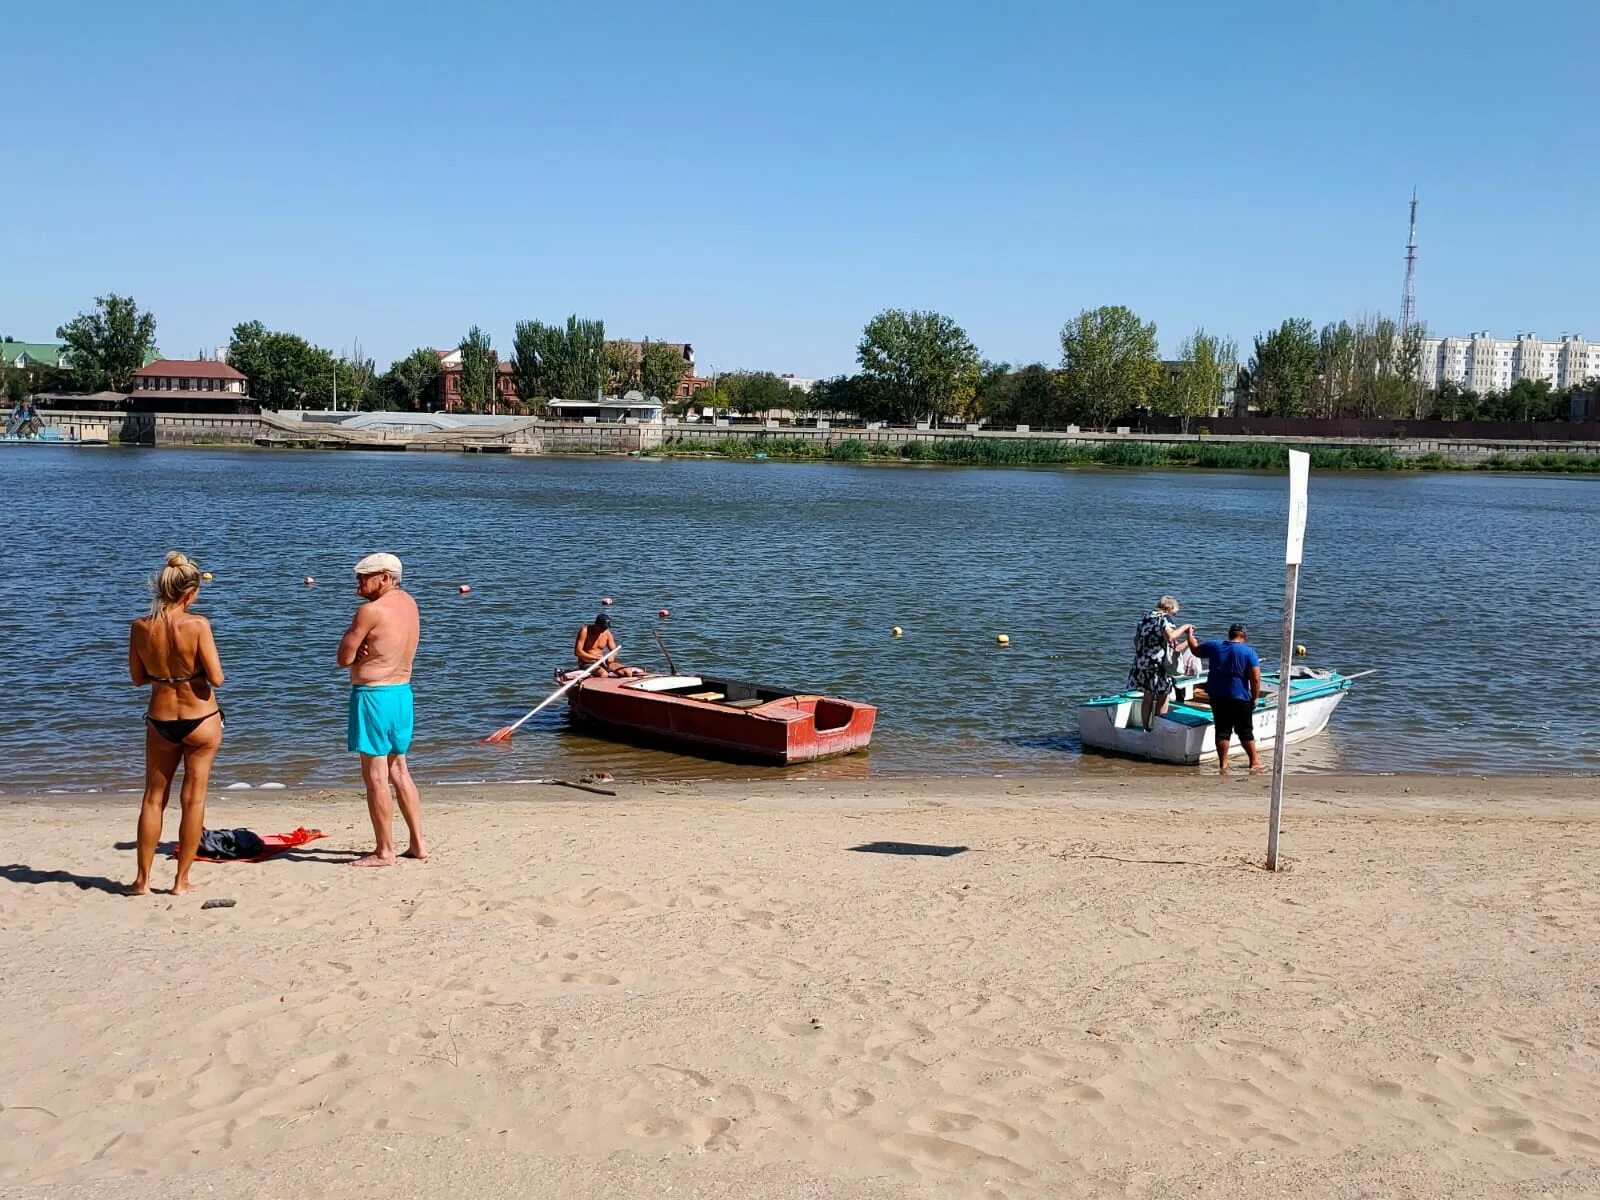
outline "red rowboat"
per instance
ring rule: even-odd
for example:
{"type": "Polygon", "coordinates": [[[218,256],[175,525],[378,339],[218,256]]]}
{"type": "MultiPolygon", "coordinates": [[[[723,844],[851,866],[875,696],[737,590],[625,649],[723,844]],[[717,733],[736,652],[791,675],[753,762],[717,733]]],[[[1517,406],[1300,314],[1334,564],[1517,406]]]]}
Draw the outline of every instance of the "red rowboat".
{"type": "Polygon", "coordinates": [[[877,711],[874,706],[815,694],[804,694],[742,681],[694,675],[627,677],[592,677],[584,679],[568,696],[573,719],[602,733],[628,740],[645,740],[696,753],[785,765],[848,753],[868,747],[877,711]]]}

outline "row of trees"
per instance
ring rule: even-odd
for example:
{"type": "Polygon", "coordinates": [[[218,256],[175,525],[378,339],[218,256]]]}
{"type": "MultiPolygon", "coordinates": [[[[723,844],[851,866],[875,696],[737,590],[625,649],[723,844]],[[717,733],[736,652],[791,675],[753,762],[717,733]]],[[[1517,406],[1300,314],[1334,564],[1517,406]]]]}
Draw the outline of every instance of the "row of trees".
{"type": "MultiPolygon", "coordinates": [[[[646,340],[642,343],[606,339],[603,320],[580,318],[574,314],[562,325],[523,320],[516,325],[509,367],[514,389],[523,408],[539,408],[551,398],[586,399],[635,391],[670,402],[677,397],[686,364],[680,347],[646,340]]],[[[489,411],[500,403],[495,383],[501,362],[489,336],[475,325],[459,343],[462,362],[459,406],[466,411],[489,411]]]]}
{"type": "Polygon", "coordinates": [[[1432,389],[1423,385],[1421,361],[1425,330],[1412,326],[1402,338],[1394,321],[1379,315],[1358,320],[1329,323],[1316,332],[1309,320],[1291,319],[1255,339],[1254,353],[1239,383],[1255,408],[1266,415],[1288,417],[1422,418],[1429,413],[1432,389]]]}
{"type": "MultiPolygon", "coordinates": [[[[1057,365],[989,363],[954,319],[938,312],[888,309],[868,320],[857,346],[858,373],[820,381],[807,391],[768,371],[737,371],[722,375],[692,403],[732,412],[784,411],[911,423],[960,420],[1048,427],[1075,424],[1098,427],[1146,413],[1192,419],[1214,412],[1232,384],[1242,405],[1269,416],[1548,420],[1566,415],[1569,394],[1540,381],[1521,380],[1506,392],[1481,395],[1455,385],[1425,386],[1421,365],[1424,331],[1416,326],[1401,337],[1394,321],[1379,315],[1322,326],[1297,317],[1257,336],[1243,368],[1236,344],[1199,328],[1183,340],[1172,364],[1159,358],[1156,326],[1122,305],[1085,309],[1061,328],[1057,365]]],[[[359,349],[340,355],[255,320],[234,327],[226,358],[249,379],[251,398],[264,408],[418,409],[436,392],[441,363],[437,351],[419,347],[381,372],[359,349]]],[[[603,321],[572,316],[563,325],[524,320],[516,325],[508,371],[522,406],[535,410],[548,398],[589,398],[632,391],[675,402],[686,365],[679,346],[607,340],[603,321]]],[[[111,294],[56,330],[66,347],[66,367],[7,373],[3,389],[13,401],[33,390],[128,390],[132,374],[154,350],[156,321],[130,297],[111,294]]],[[[462,362],[459,406],[469,411],[493,411],[499,404],[500,359],[488,335],[475,325],[458,344],[462,362]]]]}
{"type": "Polygon", "coordinates": [[[857,350],[860,374],[823,381],[809,405],[818,411],[853,411],[866,418],[910,422],[962,419],[1046,427],[1073,424],[1098,427],[1148,414],[1178,417],[1186,422],[1216,412],[1232,386],[1236,409],[1278,417],[1349,418],[1549,420],[1566,417],[1572,389],[1559,390],[1544,381],[1520,380],[1506,391],[1482,396],[1448,382],[1435,388],[1424,378],[1422,354],[1427,332],[1418,325],[1401,335],[1394,320],[1378,315],[1330,323],[1317,330],[1308,319],[1291,319],[1256,337],[1248,361],[1240,367],[1237,344],[1199,328],[1181,342],[1174,362],[1159,358],[1156,326],[1122,305],[1081,311],[1061,329],[1059,365],[990,363],[981,359],[963,329],[941,314],[888,310],[867,323],[857,350]]]}
{"type": "Polygon", "coordinates": [[[1156,327],[1124,306],[1105,306],[1083,311],[1060,330],[1060,365],[992,363],[982,359],[966,332],[949,317],[936,313],[887,309],[867,323],[856,351],[861,373],[820,382],[811,407],[823,411],[853,411],[868,419],[936,423],[953,419],[1047,426],[1073,424],[1104,426],[1118,417],[1141,411],[1156,411],[1186,418],[1212,413],[1220,400],[1237,356],[1234,344],[1198,329],[1183,341],[1178,364],[1169,371],[1159,356],[1156,327]]]}

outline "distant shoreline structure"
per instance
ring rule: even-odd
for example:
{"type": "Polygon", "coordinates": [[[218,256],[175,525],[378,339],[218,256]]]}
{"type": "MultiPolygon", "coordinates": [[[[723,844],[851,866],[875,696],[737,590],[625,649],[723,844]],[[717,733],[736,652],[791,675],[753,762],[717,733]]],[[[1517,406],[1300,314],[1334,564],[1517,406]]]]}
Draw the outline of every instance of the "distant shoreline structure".
{"type": "MultiPolygon", "coordinates": [[[[1192,431],[1121,426],[1111,431],[993,429],[968,424],[951,427],[836,424],[826,419],[801,423],[655,420],[571,421],[451,414],[263,413],[255,414],[124,413],[112,443],[162,448],[263,448],[472,453],[522,456],[607,454],[616,456],[775,459],[798,461],[939,463],[996,466],[1192,467],[1243,470],[1280,470],[1287,447],[1311,449],[1317,469],[1426,470],[1478,469],[1600,474],[1600,422],[1539,423],[1536,438],[1512,436],[1524,429],[1510,423],[1221,418],[1192,422],[1192,431]]],[[[41,409],[45,424],[65,425],[89,415],[41,409]]]]}

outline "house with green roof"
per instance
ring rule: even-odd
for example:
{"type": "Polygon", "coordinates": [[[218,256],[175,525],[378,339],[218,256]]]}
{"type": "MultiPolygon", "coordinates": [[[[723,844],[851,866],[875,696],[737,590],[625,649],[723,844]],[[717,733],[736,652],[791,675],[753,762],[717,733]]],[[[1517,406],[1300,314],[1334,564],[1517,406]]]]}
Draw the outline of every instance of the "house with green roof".
{"type": "Polygon", "coordinates": [[[57,368],[63,365],[66,346],[62,343],[32,343],[7,339],[0,342],[0,366],[15,368],[42,367],[57,368]]]}

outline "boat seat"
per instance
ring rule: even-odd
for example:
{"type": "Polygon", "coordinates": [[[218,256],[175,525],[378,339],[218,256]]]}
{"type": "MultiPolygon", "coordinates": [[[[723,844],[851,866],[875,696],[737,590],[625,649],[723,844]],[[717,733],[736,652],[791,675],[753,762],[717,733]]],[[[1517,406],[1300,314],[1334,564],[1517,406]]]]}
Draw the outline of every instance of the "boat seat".
{"type": "Polygon", "coordinates": [[[703,692],[688,693],[684,698],[694,700],[711,702],[725,699],[725,693],[717,691],[701,691],[703,692]]]}
{"type": "Polygon", "coordinates": [[[742,709],[749,709],[761,706],[765,701],[756,696],[739,700],[728,701],[726,706],[742,709]]]}

